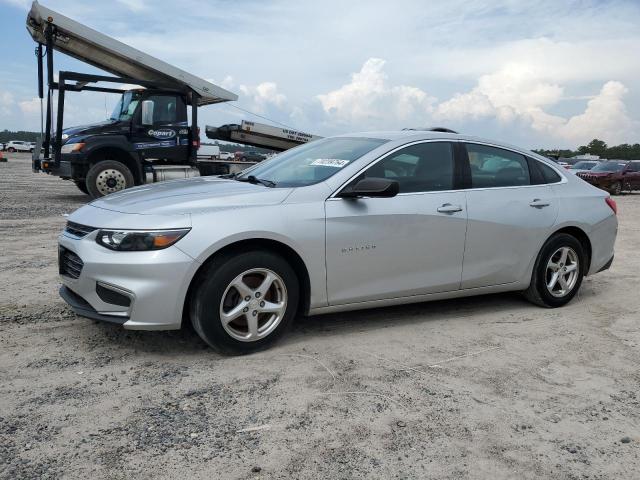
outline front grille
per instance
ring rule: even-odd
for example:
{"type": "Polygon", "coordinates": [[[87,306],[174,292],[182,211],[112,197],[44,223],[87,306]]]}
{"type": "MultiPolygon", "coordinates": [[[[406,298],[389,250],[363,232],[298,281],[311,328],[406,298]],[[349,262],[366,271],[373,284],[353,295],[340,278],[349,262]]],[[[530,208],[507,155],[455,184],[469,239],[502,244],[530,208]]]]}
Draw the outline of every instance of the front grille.
{"type": "Polygon", "coordinates": [[[79,238],[83,238],[84,237],[96,229],[97,228],[79,224],[74,222],[68,221],[65,230],[65,232],[70,234],[79,238]]]}
{"type": "Polygon", "coordinates": [[[78,255],[65,247],[59,246],[59,253],[58,257],[59,265],[59,273],[62,275],[68,276],[75,279],[79,278],[83,267],[83,262],[78,255]]]}

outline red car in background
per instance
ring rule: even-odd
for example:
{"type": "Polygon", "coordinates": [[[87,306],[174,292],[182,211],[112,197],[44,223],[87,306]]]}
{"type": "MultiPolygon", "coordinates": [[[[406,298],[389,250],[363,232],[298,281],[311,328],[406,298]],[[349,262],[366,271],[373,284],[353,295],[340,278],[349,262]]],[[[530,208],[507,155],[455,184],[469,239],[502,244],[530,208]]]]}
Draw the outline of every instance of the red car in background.
{"type": "Polygon", "coordinates": [[[626,191],[640,190],[640,160],[627,161],[621,160],[608,160],[610,161],[601,162],[589,171],[576,173],[578,177],[595,186],[616,195],[626,191]]]}

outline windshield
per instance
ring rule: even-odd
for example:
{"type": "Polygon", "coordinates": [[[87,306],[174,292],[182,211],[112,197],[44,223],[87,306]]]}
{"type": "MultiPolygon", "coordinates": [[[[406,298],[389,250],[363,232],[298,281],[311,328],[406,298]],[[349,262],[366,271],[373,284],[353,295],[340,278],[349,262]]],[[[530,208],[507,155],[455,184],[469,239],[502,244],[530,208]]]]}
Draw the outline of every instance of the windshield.
{"type": "Polygon", "coordinates": [[[575,164],[570,168],[575,169],[582,169],[587,170],[593,168],[596,164],[598,162],[586,161],[580,161],[575,164]]]}
{"type": "Polygon", "coordinates": [[[292,149],[263,162],[241,174],[238,179],[248,179],[252,177],[272,183],[278,187],[297,187],[311,185],[325,180],[330,177],[355,160],[388,141],[383,139],[366,138],[334,137],[311,142],[292,149]]]}
{"type": "Polygon", "coordinates": [[[112,113],[110,119],[118,121],[127,121],[131,119],[134,113],[142,95],[141,92],[133,91],[127,91],[121,96],[112,113]]]}
{"type": "Polygon", "coordinates": [[[610,162],[602,162],[595,166],[591,171],[596,172],[618,172],[623,170],[627,163],[621,162],[614,162],[608,161],[610,162]]]}

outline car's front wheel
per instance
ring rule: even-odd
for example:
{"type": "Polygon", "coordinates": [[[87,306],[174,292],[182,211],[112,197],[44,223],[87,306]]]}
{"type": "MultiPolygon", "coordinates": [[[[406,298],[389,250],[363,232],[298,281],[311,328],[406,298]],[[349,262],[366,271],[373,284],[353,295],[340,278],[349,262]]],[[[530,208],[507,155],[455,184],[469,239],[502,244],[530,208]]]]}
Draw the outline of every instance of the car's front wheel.
{"type": "Polygon", "coordinates": [[[553,308],[565,305],[576,295],[581,285],[585,272],[585,254],[581,244],[574,236],[564,233],[558,233],[549,238],[542,248],[535,263],[530,286],[525,292],[526,298],[537,305],[553,308]]]}
{"type": "Polygon", "coordinates": [[[251,251],[218,257],[199,276],[194,287],[190,304],[190,317],[195,330],[204,341],[217,351],[227,354],[243,354],[263,349],[274,343],[284,332],[292,321],[297,311],[299,292],[299,285],[296,273],[286,260],[277,254],[268,251],[255,250],[251,251]]]}

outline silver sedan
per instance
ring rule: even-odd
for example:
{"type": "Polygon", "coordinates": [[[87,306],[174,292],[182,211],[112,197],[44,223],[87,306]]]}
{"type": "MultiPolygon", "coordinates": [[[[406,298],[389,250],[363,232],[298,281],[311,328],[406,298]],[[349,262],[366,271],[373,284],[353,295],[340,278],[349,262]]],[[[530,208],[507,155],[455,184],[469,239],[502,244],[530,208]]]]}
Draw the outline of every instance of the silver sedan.
{"type": "Polygon", "coordinates": [[[309,315],[507,291],[521,291],[533,303],[546,307],[560,307],[575,297],[584,276],[607,269],[613,260],[617,223],[615,202],[605,193],[535,153],[493,141],[433,130],[351,134],[323,139],[289,150],[235,176],[194,178],[137,187],[104,197],[74,212],[58,241],[62,296],[78,314],[143,330],[177,329],[189,319],[200,336],[215,349],[232,354],[265,348],[279,338],[297,315],[309,315]]]}

